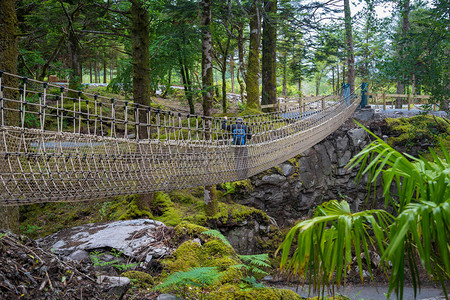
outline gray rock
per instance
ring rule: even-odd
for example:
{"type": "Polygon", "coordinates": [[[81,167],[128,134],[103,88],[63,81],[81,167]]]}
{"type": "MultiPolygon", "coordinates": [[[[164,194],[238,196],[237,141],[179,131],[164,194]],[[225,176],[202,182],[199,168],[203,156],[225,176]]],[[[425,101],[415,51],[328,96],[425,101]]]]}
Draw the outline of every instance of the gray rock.
{"type": "Polygon", "coordinates": [[[362,128],[356,128],[351,130],[350,131],[349,129],[348,134],[352,142],[353,146],[357,147],[362,143],[364,142],[367,137],[367,132],[362,128]]]}
{"type": "Polygon", "coordinates": [[[291,175],[295,172],[295,167],[290,164],[286,163],[285,164],[281,164],[281,169],[284,176],[287,177],[291,175]]]}
{"type": "Polygon", "coordinates": [[[324,145],[320,144],[319,144],[315,146],[320,164],[319,169],[320,167],[320,172],[316,172],[319,174],[330,175],[331,173],[331,161],[329,157],[328,153],[324,145]]]}
{"type": "Polygon", "coordinates": [[[180,298],[170,294],[162,294],[157,297],[157,300],[183,300],[183,298],[180,298]]]}
{"type": "Polygon", "coordinates": [[[70,261],[80,262],[85,261],[89,261],[90,259],[89,254],[87,251],[81,250],[76,250],[67,257],[65,258],[70,261]]]}
{"type": "Polygon", "coordinates": [[[325,140],[323,143],[324,146],[328,154],[328,156],[331,162],[333,163],[337,163],[337,156],[336,149],[332,143],[328,140],[325,140]]]}
{"type": "Polygon", "coordinates": [[[119,297],[126,293],[126,292],[129,288],[131,284],[131,282],[129,278],[125,277],[117,277],[101,275],[97,279],[97,283],[103,285],[104,287],[103,289],[108,293],[106,294],[114,295],[118,295],[119,297]]]}
{"type": "Polygon", "coordinates": [[[265,193],[266,195],[265,191],[261,190],[260,190],[253,192],[249,195],[252,197],[260,199],[265,197],[265,193]]]}
{"type": "Polygon", "coordinates": [[[342,152],[347,150],[348,144],[348,140],[349,140],[347,136],[343,136],[345,137],[338,137],[336,141],[337,152],[338,151],[342,151],[342,152]]]}
{"type": "Polygon", "coordinates": [[[315,186],[316,182],[316,178],[313,173],[309,172],[299,173],[299,177],[305,189],[309,189],[315,186]]]}
{"type": "Polygon", "coordinates": [[[368,108],[364,108],[362,109],[357,109],[353,115],[354,118],[359,121],[365,122],[373,118],[375,114],[375,113],[374,109],[368,108]]]}
{"type": "Polygon", "coordinates": [[[38,240],[37,241],[43,248],[52,249],[54,253],[59,255],[68,256],[76,251],[81,250],[89,252],[96,249],[115,249],[122,252],[126,256],[137,258],[146,255],[151,255],[154,257],[161,257],[169,254],[171,250],[156,239],[157,232],[166,228],[164,224],[158,221],[145,219],[135,220],[119,221],[102,224],[88,224],[64,230],[38,240]]]}
{"type": "Polygon", "coordinates": [[[340,167],[344,167],[350,160],[352,156],[352,153],[348,150],[347,150],[342,157],[339,158],[338,166],[340,167]]]}
{"type": "Polygon", "coordinates": [[[279,186],[283,184],[286,181],[286,177],[278,174],[273,174],[271,175],[267,175],[262,178],[262,182],[266,184],[270,184],[279,186]]]}

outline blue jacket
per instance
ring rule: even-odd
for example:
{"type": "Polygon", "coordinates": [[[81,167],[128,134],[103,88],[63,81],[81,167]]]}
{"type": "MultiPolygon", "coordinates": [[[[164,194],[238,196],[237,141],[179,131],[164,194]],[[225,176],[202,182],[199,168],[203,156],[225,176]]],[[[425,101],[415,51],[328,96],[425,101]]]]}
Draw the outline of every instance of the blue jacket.
{"type": "Polygon", "coordinates": [[[227,121],[225,119],[222,124],[222,129],[232,132],[233,136],[233,144],[236,145],[246,145],[248,139],[249,141],[252,137],[250,130],[246,125],[238,123],[236,124],[227,125],[227,121]]]}

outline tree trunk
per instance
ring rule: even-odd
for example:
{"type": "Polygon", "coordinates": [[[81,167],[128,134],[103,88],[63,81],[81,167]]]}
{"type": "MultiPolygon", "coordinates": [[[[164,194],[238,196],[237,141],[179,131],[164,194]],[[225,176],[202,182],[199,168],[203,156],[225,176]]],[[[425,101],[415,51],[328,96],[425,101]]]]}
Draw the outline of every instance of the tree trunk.
{"type": "Polygon", "coordinates": [[[234,70],[234,55],[233,53],[230,57],[230,72],[231,88],[231,92],[234,93],[235,93],[235,87],[234,83],[235,79],[234,70]]]}
{"type": "Polygon", "coordinates": [[[150,84],[149,61],[149,18],[147,9],[144,6],[144,2],[137,0],[132,2],[131,10],[132,20],[132,26],[131,30],[132,40],[133,75],[133,97],[135,102],[144,105],[150,105],[151,101],[150,94],[150,84]]]}
{"type": "MultiPolygon", "coordinates": [[[[222,103],[223,113],[227,113],[227,102],[226,83],[226,76],[227,66],[226,61],[225,61],[223,65],[222,76],[222,103]]],[[[226,58],[224,59],[226,60],[226,58]]]]}
{"type": "Polygon", "coordinates": [[[347,79],[350,86],[350,90],[353,94],[355,87],[355,62],[353,45],[352,30],[351,19],[352,21],[351,14],[349,0],[344,0],[345,28],[346,35],[347,53],[347,62],[348,70],[347,79]]]}
{"type": "MultiPolygon", "coordinates": [[[[133,71],[133,98],[135,103],[148,106],[151,104],[150,90],[149,53],[149,17],[145,2],[141,0],[133,0],[130,11],[131,13],[131,33],[132,49],[133,71]]],[[[138,206],[141,208],[148,208],[154,196],[152,193],[148,194],[140,195],[138,202],[138,206]]],[[[149,138],[146,126],[142,126],[139,131],[139,139],[145,139],[149,138]]],[[[147,121],[147,115],[146,110],[142,109],[139,114],[139,120],[145,124],[147,121]]]]}
{"type": "Polygon", "coordinates": [[[190,114],[195,114],[195,108],[193,100],[193,95],[190,77],[189,76],[189,70],[181,58],[180,61],[180,66],[182,82],[185,92],[186,99],[187,98],[190,109],[190,114]]]}
{"type": "Polygon", "coordinates": [[[240,88],[240,92],[241,102],[242,102],[246,101],[244,95],[245,91],[245,87],[244,83],[246,80],[244,56],[244,25],[241,21],[238,25],[238,42],[237,40],[238,48],[238,59],[239,63],[238,70],[238,75],[237,77],[240,88]]]}
{"type": "Polygon", "coordinates": [[[315,95],[317,96],[319,95],[320,83],[320,79],[316,78],[315,81],[315,88],[316,92],[315,90],[315,95]]]}
{"type": "MultiPolygon", "coordinates": [[[[202,14],[201,20],[202,30],[202,84],[203,106],[203,114],[208,117],[212,116],[213,100],[212,92],[213,84],[213,77],[212,56],[211,52],[212,48],[211,25],[211,8],[212,0],[201,0],[202,14]]],[[[212,216],[217,213],[218,203],[215,190],[215,186],[205,186],[204,191],[204,199],[206,206],[206,212],[208,216],[212,216]]],[[[205,121],[206,129],[205,127],[206,139],[210,139],[210,131],[208,119],[206,119],[205,121]]],[[[226,70],[226,57],[225,55],[224,69],[226,70]]],[[[226,103],[224,108],[226,111],[226,103]]],[[[224,75],[222,80],[225,80],[224,75]]]]}
{"type": "MultiPolygon", "coordinates": [[[[18,44],[16,36],[18,23],[15,8],[15,0],[0,0],[0,70],[17,75],[18,51],[18,44]]],[[[19,206],[14,206],[8,207],[0,206],[0,229],[10,230],[17,233],[19,232],[19,206]]],[[[5,120],[6,124],[0,124],[1,125],[19,125],[19,114],[6,111],[5,116],[5,120]]],[[[2,85],[12,87],[18,87],[18,80],[5,75],[2,79],[2,85]]],[[[4,97],[11,99],[18,99],[17,92],[6,89],[4,91],[4,97]]],[[[14,103],[8,101],[4,107],[18,109],[18,103],[14,103]]]]}
{"type": "Polygon", "coordinates": [[[339,63],[337,63],[336,67],[337,75],[336,73],[337,83],[337,95],[339,90],[340,91],[341,88],[340,83],[339,67],[339,63]]]}
{"type": "Polygon", "coordinates": [[[247,107],[254,109],[260,109],[259,77],[260,69],[259,55],[260,55],[261,27],[261,0],[253,0],[252,3],[250,13],[250,32],[249,51],[247,71],[246,78],[247,100],[247,107]]]}
{"type": "Polygon", "coordinates": [[[107,65],[105,57],[103,60],[103,83],[107,83],[107,65]]]}
{"type": "MultiPolygon", "coordinates": [[[[410,4],[410,0],[403,0],[399,3],[402,17],[402,28],[401,39],[403,39],[399,42],[398,51],[398,55],[399,59],[403,59],[406,57],[407,53],[404,52],[406,46],[404,41],[406,37],[409,30],[409,20],[410,4]]],[[[400,78],[397,82],[397,94],[404,94],[405,88],[403,80],[406,78],[405,74],[400,74],[400,78]]],[[[399,109],[402,109],[403,98],[396,98],[395,107],[399,109]]]]}
{"type": "Polygon", "coordinates": [[[203,107],[203,112],[204,116],[212,116],[213,99],[212,90],[213,86],[213,82],[212,51],[211,24],[211,5],[212,0],[201,0],[202,13],[202,17],[201,21],[202,29],[202,85],[203,107]]]}
{"type": "Polygon", "coordinates": [[[94,79],[95,81],[93,82],[98,83],[98,66],[97,57],[95,57],[94,66],[94,79]]]}
{"type": "Polygon", "coordinates": [[[332,93],[334,96],[335,92],[335,72],[334,68],[335,69],[333,65],[332,67],[332,93]]]}
{"type": "Polygon", "coordinates": [[[92,62],[89,62],[89,70],[90,74],[89,72],[90,76],[90,83],[93,83],[93,79],[92,68],[92,62]]]}
{"type": "MultiPolygon", "coordinates": [[[[68,29],[68,46],[69,66],[71,70],[69,74],[69,89],[75,90],[79,90],[81,86],[81,78],[80,55],[80,49],[78,43],[78,39],[75,33],[72,29],[68,29]]],[[[76,93],[69,93],[69,97],[76,97],[76,93]]]]}
{"type": "Polygon", "coordinates": [[[346,80],[346,74],[345,61],[343,61],[342,64],[342,84],[345,84],[346,80]]]}
{"type": "Polygon", "coordinates": [[[287,52],[284,52],[283,55],[282,75],[282,84],[283,96],[286,101],[287,98],[287,78],[288,74],[287,65],[287,52]]]}
{"type": "Polygon", "coordinates": [[[277,39],[276,24],[277,0],[264,0],[264,7],[265,15],[263,25],[262,48],[262,104],[264,105],[277,103],[276,78],[276,43],[277,39]]]}

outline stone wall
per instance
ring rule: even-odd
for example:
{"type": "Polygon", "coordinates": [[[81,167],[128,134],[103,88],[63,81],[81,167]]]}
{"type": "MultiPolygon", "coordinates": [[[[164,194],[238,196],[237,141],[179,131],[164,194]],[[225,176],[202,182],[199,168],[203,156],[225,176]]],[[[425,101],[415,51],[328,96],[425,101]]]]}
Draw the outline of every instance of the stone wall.
{"type": "MultiPolygon", "coordinates": [[[[367,194],[367,176],[357,184],[356,180],[358,168],[350,170],[345,167],[349,161],[353,157],[371,141],[369,134],[350,120],[320,143],[294,158],[268,171],[251,178],[253,191],[240,196],[236,201],[242,204],[259,208],[275,219],[280,226],[289,226],[299,219],[312,215],[314,208],[325,201],[333,199],[345,199],[351,203],[352,210],[357,210],[365,203],[367,194]]],[[[377,131],[376,125],[366,123],[373,130],[377,131]]],[[[381,195],[377,195],[377,201],[381,199],[381,195]]]]}

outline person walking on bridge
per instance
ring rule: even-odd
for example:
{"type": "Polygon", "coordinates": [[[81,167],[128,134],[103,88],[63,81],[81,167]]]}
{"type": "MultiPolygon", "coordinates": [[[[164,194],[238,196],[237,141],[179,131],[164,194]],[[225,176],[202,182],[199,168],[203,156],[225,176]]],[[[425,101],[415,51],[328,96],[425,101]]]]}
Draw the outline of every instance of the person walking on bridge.
{"type": "Polygon", "coordinates": [[[248,170],[248,150],[246,146],[249,139],[250,141],[252,137],[251,132],[248,126],[243,124],[243,119],[240,117],[236,118],[236,124],[227,125],[227,118],[225,115],[222,125],[222,129],[232,132],[232,144],[236,146],[234,151],[234,155],[236,163],[236,168],[239,179],[247,178],[248,170]]]}

